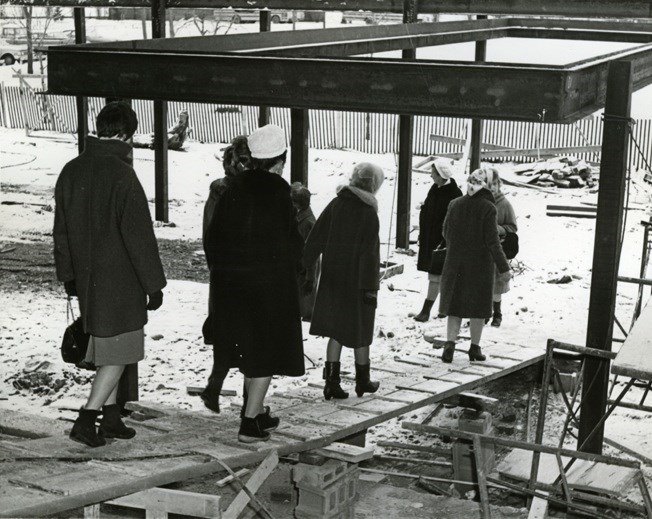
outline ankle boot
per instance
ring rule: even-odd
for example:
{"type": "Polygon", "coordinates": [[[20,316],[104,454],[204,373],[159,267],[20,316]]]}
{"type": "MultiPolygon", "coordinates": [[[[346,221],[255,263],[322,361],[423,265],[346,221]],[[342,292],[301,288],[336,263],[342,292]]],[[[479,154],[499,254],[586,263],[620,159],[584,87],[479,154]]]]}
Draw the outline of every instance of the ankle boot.
{"type": "Polygon", "coordinates": [[[429,320],[431,310],[434,304],[434,300],[425,299],[421,312],[415,316],[414,315],[414,320],[421,322],[425,322],[429,320]]]}
{"type": "Polygon", "coordinates": [[[473,361],[484,361],[486,360],[486,356],[482,354],[482,351],[480,346],[479,345],[471,344],[468,354],[470,360],[473,361]]]}
{"type": "Polygon", "coordinates": [[[262,429],[258,416],[254,418],[242,417],[241,423],[238,435],[238,441],[245,443],[251,443],[261,441],[266,441],[270,439],[270,434],[262,429]]]}
{"type": "Polygon", "coordinates": [[[446,341],[441,358],[444,363],[450,363],[452,362],[455,350],[455,341],[446,341]]]}
{"type": "Polygon", "coordinates": [[[117,404],[103,406],[102,410],[103,414],[98,430],[99,435],[105,438],[132,439],[136,434],[136,430],[125,425],[121,419],[120,408],[117,404]]]}
{"type": "Polygon", "coordinates": [[[97,430],[95,424],[99,411],[90,409],[80,408],[78,417],[75,421],[69,435],[70,439],[87,445],[90,447],[97,447],[105,445],[106,443],[105,439],[97,434],[97,430]]]}
{"type": "Polygon", "coordinates": [[[200,395],[200,397],[203,402],[205,407],[216,413],[220,413],[219,399],[223,383],[226,377],[226,373],[215,375],[213,372],[210,377],[207,385],[200,395]]]}
{"type": "Polygon", "coordinates": [[[362,397],[366,393],[374,393],[378,390],[380,383],[375,381],[371,381],[370,376],[370,364],[363,365],[355,363],[356,377],[356,382],[355,391],[358,397],[362,397]]]}
{"type": "Polygon", "coordinates": [[[491,326],[496,327],[500,327],[502,322],[501,304],[501,300],[497,302],[493,302],[493,318],[491,324],[491,326]]]}
{"type": "Polygon", "coordinates": [[[340,399],[345,399],[349,397],[348,393],[343,390],[340,384],[341,381],[340,376],[340,362],[332,362],[326,361],[323,373],[323,377],[326,382],[324,389],[324,396],[326,400],[330,400],[331,398],[340,399]]]}

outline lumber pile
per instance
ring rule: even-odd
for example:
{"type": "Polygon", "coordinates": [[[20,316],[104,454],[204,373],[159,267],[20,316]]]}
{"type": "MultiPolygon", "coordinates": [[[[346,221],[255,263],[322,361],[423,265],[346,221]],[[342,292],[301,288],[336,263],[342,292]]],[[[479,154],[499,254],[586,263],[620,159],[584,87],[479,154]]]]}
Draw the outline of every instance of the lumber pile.
{"type": "Polygon", "coordinates": [[[597,182],[596,177],[599,173],[599,169],[588,164],[584,161],[571,156],[565,156],[561,157],[556,157],[548,160],[519,165],[514,168],[514,172],[520,176],[527,177],[526,183],[543,187],[579,188],[588,187],[594,187],[597,182]]]}

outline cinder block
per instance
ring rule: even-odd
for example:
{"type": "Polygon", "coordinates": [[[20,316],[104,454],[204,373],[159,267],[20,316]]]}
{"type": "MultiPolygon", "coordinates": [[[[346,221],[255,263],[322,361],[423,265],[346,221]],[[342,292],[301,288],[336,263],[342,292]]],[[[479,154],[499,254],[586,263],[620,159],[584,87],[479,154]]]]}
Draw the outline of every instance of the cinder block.
{"type": "Polygon", "coordinates": [[[356,465],[352,465],[344,474],[333,482],[320,488],[305,483],[305,478],[295,482],[299,492],[299,498],[295,513],[296,518],[309,519],[315,518],[326,519],[345,517],[357,497],[357,487],[359,471],[356,465]]]}
{"type": "Polygon", "coordinates": [[[459,430],[472,433],[481,434],[488,434],[488,433],[492,426],[492,416],[487,412],[483,412],[479,413],[473,410],[465,409],[459,417],[458,422],[458,426],[459,430]]]}
{"type": "MultiPolygon", "coordinates": [[[[452,450],[453,454],[453,467],[454,479],[461,481],[477,482],[477,469],[475,457],[473,450],[473,445],[469,442],[462,440],[458,440],[454,442],[452,450]]],[[[496,463],[494,446],[490,443],[482,447],[483,461],[485,465],[485,472],[491,472],[495,467],[496,463]]],[[[475,488],[474,486],[461,484],[456,484],[456,489],[462,494],[475,488]]]]}
{"type": "MultiPolygon", "coordinates": [[[[577,373],[559,373],[562,386],[566,394],[572,394],[576,389],[579,382],[578,380],[577,373]]],[[[558,382],[555,377],[553,380],[553,389],[555,394],[560,393],[561,389],[558,382]]]]}
{"type": "Polygon", "coordinates": [[[347,462],[331,459],[319,466],[311,465],[300,463],[294,466],[293,471],[293,480],[296,484],[300,482],[304,485],[318,488],[322,488],[326,485],[330,484],[346,473],[347,469],[347,462]]]}

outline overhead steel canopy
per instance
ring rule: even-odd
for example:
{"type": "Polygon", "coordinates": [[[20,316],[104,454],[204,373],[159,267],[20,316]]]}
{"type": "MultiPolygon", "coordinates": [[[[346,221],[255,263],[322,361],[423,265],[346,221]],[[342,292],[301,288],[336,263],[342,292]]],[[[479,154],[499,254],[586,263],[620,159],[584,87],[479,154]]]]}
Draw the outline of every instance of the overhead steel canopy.
{"type": "Polygon", "coordinates": [[[501,37],[537,34],[556,38],[581,36],[586,39],[650,42],[652,37],[651,25],[611,22],[575,22],[573,30],[553,20],[499,19],[492,20],[278,32],[259,34],[182,38],[57,47],[48,49],[49,91],[54,94],[136,98],[173,101],[230,103],[316,109],[327,109],[509,120],[538,121],[544,109],[546,122],[571,122],[604,107],[605,84],[609,62],[622,59],[632,60],[634,68],[634,88],[638,89],[652,83],[652,43],[565,66],[549,66],[351,57],[347,55],[501,37]]]}
{"type": "MultiPolygon", "coordinates": [[[[417,8],[419,13],[501,14],[514,14],[549,16],[569,16],[589,18],[652,18],[652,0],[419,0],[417,8]]],[[[377,12],[403,12],[403,0],[166,0],[166,8],[203,8],[282,9],[335,11],[354,10],[367,10],[377,12]]],[[[9,0],[9,4],[41,6],[97,7],[151,7],[151,0],[9,0]]]]}

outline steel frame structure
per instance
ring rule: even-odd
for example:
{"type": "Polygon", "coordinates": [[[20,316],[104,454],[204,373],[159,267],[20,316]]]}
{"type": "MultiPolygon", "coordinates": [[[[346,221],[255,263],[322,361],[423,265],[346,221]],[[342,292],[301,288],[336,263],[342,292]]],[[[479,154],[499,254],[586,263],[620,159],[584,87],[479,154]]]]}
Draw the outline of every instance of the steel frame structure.
{"type": "MultiPolygon", "coordinates": [[[[53,5],[75,7],[75,17],[83,22],[83,8],[101,6],[140,6],[152,9],[153,38],[165,38],[165,8],[269,8],[332,10],[358,9],[403,12],[404,25],[149,41],[53,48],[49,50],[49,92],[77,96],[80,108],[85,95],[154,99],[155,118],[157,219],[167,219],[167,166],[164,140],[166,100],[204,101],[291,107],[292,113],[293,156],[297,152],[301,159],[292,162],[292,179],[307,182],[307,109],[319,108],[400,113],[397,230],[397,246],[408,246],[411,174],[411,144],[414,114],[444,115],[474,118],[475,146],[479,146],[480,120],[488,118],[537,121],[542,110],[546,110],[545,122],[570,122],[605,106],[605,123],[586,347],[610,351],[611,347],[630,120],[631,92],[652,83],[652,31],[650,22],[599,20],[595,18],[652,18],[652,0],[364,0],[117,0],[10,0],[19,5],[53,5]],[[499,37],[558,38],[641,43],[639,47],[557,67],[484,63],[485,40],[499,37]],[[450,62],[415,60],[417,47],[475,40],[477,62],[450,62]],[[476,21],[416,25],[416,13],[460,13],[480,15],[476,21]],[[505,18],[486,20],[485,15],[581,16],[584,20],[505,18]],[[379,59],[352,57],[358,54],[401,49],[403,59],[379,59]]],[[[586,451],[601,452],[603,432],[600,424],[606,408],[607,378],[602,375],[582,399],[591,402],[582,408],[579,437],[586,451]],[[584,442],[597,424],[599,430],[584,442]]],[[[586,375],[601,373],[599,365],[587,361],[586,375]]],[[[479,162],[479,148],[472,155],[472,161],[479,162]]],[[[261,109],[260,121],[267,120],[261,109]]]]}

